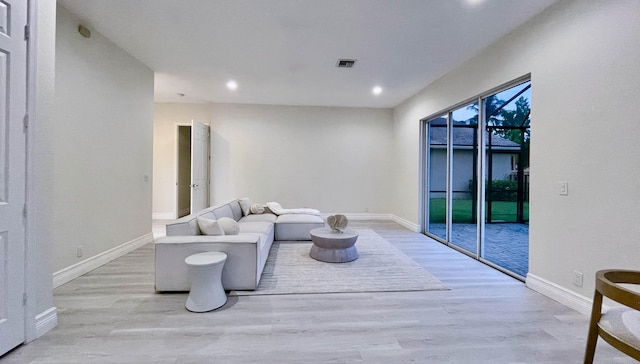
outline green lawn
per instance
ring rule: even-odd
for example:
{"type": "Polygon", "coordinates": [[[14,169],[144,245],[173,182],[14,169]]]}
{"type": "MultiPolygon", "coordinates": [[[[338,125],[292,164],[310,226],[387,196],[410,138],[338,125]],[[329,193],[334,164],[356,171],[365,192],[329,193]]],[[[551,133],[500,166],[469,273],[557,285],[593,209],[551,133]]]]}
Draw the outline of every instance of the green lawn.
{"type": "MultiPolygon", "coordinates": [[[[493,221],[499,220],[507,222],[516,222],[516,202],[500,201],[492,201],[492,217],[493,221]]],[[[474,223],[471,219],[472,205],[472,200],[458,199],[454,199],[453,204],[452,215],[453,223],[474,223]]],[[[444,198],[434,198],[430,200],[430,222],[435,223],[445,223],[446,202],[444,198]]],[[[529,220],[529,202],[524,202],[524,219],[529,220]]]]}

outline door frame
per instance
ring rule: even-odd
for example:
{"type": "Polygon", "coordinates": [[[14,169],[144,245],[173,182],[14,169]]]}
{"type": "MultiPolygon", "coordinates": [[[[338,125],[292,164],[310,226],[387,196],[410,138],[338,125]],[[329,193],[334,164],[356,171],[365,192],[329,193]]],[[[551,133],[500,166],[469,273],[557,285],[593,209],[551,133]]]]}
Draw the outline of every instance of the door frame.
{"type": "MultiPolygon", "coordinates": [[[[180,207],[179,189],[180,167],[180,127],[188,127],[192,132],[190,123],[177,123],[175,127],[175,141],[176,139],[175,148],[175,190],[174,188],[175,196],[175,218],[178,218],[180,216],[179,205],[180,207]]],[[[191,194],[188,201],[191,202],[191,194]]],[[[191,162],[188,167],[191,168],[191,162]]],[[[188,141],[191,143],[191,140],[188,141]]]]}
{"type": "MultiPolygon", "coordinates": [[[[193,127],[191,122],[179,122],[175,124],[175,149],[174,153],[175,163],[175,186],[174,190],[175,196],[174,195],[175,206],[174,210],[176,219],[179,215],[179,193],[178,189],[179,167],[179,149],[180,145],[179,140],[180,135],[179,133],[180,127],[188,127],[191,129],[191,133],[193,133],[193,127]]],[[[211,158],[211,145],[209,140],[209,145],[207,151],[207,158],[208,162],[206,174],[207,186],[207,201],[210,201],[210,186],[211,182],[210,177],[211,166],[210,168],[211,158]]],[[[190,162],[190,168],[192,168],[193,155],[190,162]]],[[[191,205],[191,190],[190,192],[190,207],[191,205]]],[[[204,124],[207,125],[210,129],[210,124],[204,124]]],[[[195,211],[191,211],[192,214],[195,211]]]]}
{"type": "MultiPolygon", "coordinates": [[[[29,37],[25,36],[26,54],[25,64],[26,68],[25,91],[25,111],[28,117],[24,131],[25,144],[24,149],[24,190],[24,203],[26,215],[24,217],[24,255],[23,266],[24,278],[22,291],[23,295],[23,344],[30,342],[45,334],[57,326],[57,311],[53,303],[53,287],[51,262],[47,255],[51,248],[50,239],[39,232],[38,219],[39,205],[36,189],[37,173],[34,164],[38,157],[34,141],[36,135],[35,130],[40,124],[52,122],[53,110],[52,104],[54,91],[54,34],[56,18],[56,0],[26,0],[25,34],[29,29],[29,37]]],[[[22,29],[17,36],[22,36],[22,29]]]]}
{"type": "Polygon", "coordinates": [[[484,112],[483,99],[489,96],[526,82],[531,82],[531,74],[527,74],[493,88],[420,119],[419,148],[419,171],[418,175],[419,181],[419,231],[423,234],[498,270],[519,280],[524,278],[484,258],[482,250],[484,246],[486,213],[484,204],[486,197],[486,192],[484,180],[487,170],[487,156],[484,148],[487,130],[484,112]],[[451,111],[467,105],[478,102],[478,126],[479,130],[478,137],[478,161],[477,172],[481,179],[477,185],[477,198],[476,202],[478,217],[478,224],[476,240],[476,250],[475,254],[462,249],[451,243],[450,235],[451,229],[451,206],[449,206],[451,167],[451,140],[449,120],[451,111]],[[429,180],[427,163],[429,159],[428,140],[428,125],[430,121],[445,114],[447,118],[447,180],[446,184],[447,210],[445,221],[446,238],[443,239],[428,232],[429,218],[429,180]]]}
{"type": "MultiPolygon", "coordinates": [[[[33,162],[35,158],[33,149],[30,143],[33,139],[33,127],[26,128],[26,185],[25,202],[27,209],[25,236],[25,285],[24,292],[27,299],[24,307],[25,311],[25,343],[31,342],[49,330],[38,330],[36,296],[37,298],[37,262],[36,255],[38,244],[36,239],[37,215],[37,208],[34,201],[35,193],[35,172],[33,166],[33,162]]],[[[27,0],[27,17],[32,36],[27,41],[27,111],[32,122],[37,120],[36,104],[37,76],[37,42],[33,41],[33,35],[38,34],[37,29],[38,22],[37,11],[37,0],[27,0]]],[[[57,326],[57,318],[54,318],[53,327],[57,326]]],[[[51,291],[51,295],[53,290],[51,283],[51,291]]]]}
{"type": "MultiPolygon", "coordinates": [[[[24,206],[24,216],[23,239],[19,243],[23,245],[22,257],[18,260],[23,269],[21,287],[15,287],[17,294],[23,297],[21,311],[22,316],[20,321],[22,342],[19,345],[32,341],[56,325],[55,309],[51,308],[47,312],[53,309],[53,321],[48,323],[54,326],[38,328],[39,324],[38,320],[41,315],[37,315],[37,297],[38,291],[37,278],[38,268],[37,259],[38,243],[36,237],[36,205],[33,200],[35,187],[34,180],[35,175],[33,167],[34,151],[30,143],[33,138],[33,124],[36,114],[36,108],[37,80],[35,76],[37,68],[37,48],[34,39],[37,33],[38,19],[36,9],[38,8],[36,0],[29,0],[24,4],[25,18],[20,20],[11,20],[20,22],[24,21],[29,28],[31,36],[24,38],[24,59],[15,60],[20,63],[24,62],[25,71],[24,78],[24,89],[10,91],[11,93],[24,92],[24,110],[25,114],[24,137],[24,148],[20,154],[23,159],[24,177],[23,185],[19,187],[24,189],[23,202],[24,206]]],[[[52,289],[50,285],[40,285],[40,289],[52,289]]],[[[22,37],[22,31],[13,36],[22,37]]],[[[23,24],[19,24],[20,30],[23,24]]]]}
{"type": "Polygon", "coordinates": [[[200,210],[209,206],[210,200],[209,196],[210,182],[210,125],[191,119],[191,160],[190,203],[190,210],[200,210]],[[200,179],[196,178],[199,168],[195,168],[198,163],[195,162],[204,163],[204,170],[200,179]],[[203,153],[196,153],[200,148],[204,143],[204,148],[203,153]],[[194,205],[194,194],[198,197],[194,205]],[[203,186],[200,186],[198,181],[202,181],[203,186]],[[200,135],[201,132],[205,132],[205,135],[200,135]],[[203,195],[201,188],[205,189],[203,195]],[[199,135],[203,139],[198,139],[199,135]],[[200,206],[196,203],[200,201],[200,206]]]}
{"type": "Polygon", "coordinates": [[[37,159],[35,141],[35,131],[40,124],[53,122],[53,93],[55,87],[52,82],[55,76],[53,57],[49,55],[54,46],[55,37],[49,34],[49,30],[55,29],[56,17],[56,0],[27,0],[27,22],[30,32],[27,42],[27,60],[26,107],[29,118],[29,125],[26,129],[26,159],[25,204],[27,212],[25,230],[25,292],[24,317],[25,339],[24,343],[28,343],[42,336],[58,325],[57,309],[54,305],[53,298],[52,261],[42,254],[43,251],[51,252],[52,244],[47,234],[39,234],[39,206],[36,180],[39,173],[34,166],[37,159]],[[42,35],[42,40],[38,39],[42,35]]]}

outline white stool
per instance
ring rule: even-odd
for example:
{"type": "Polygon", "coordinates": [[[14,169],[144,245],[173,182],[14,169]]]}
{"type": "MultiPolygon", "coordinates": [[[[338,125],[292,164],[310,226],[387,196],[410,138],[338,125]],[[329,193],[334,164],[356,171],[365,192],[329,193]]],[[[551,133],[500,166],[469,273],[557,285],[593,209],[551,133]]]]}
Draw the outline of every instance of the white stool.
{"type": "Polygon", "coordinates": [[[185,260],[189,270],[191,282],[191,288],[185,306],[189,311],[196,312],[206,312],[220,307],[226,303],[227,297],[221,282],[221,278],[223,267],[227,257],[226,253],[220,252],[204,252],[188,256],[185,260]]]}

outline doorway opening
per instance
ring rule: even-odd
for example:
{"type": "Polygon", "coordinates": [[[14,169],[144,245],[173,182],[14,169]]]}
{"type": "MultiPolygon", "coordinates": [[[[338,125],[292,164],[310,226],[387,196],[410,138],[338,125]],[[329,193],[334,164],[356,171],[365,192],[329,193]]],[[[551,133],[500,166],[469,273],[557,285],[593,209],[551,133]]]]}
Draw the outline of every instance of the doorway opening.
{"type": "Polygon", "coordinates": [[[176,134],[176,201],[176,219],[189,214],[199,211],[209,206],[209,183],[210,179],[209,172],[210,165],[209,146],[209,125],[192,120],[190,125],[177,125],[176,134]]]}
{"type": "Polygon", "coordinates": [[[177,208],[176,217],[179,218],[187,215],[191,213],[190,207],[191,203],[191,152],[192,148],[191,141],[191,135],[192,131],[190,125],[178,125],[178,129],[177,133],[178,137],[177,150],[177,173],[176,192],[177,200],[176,204],[177,208]]]}

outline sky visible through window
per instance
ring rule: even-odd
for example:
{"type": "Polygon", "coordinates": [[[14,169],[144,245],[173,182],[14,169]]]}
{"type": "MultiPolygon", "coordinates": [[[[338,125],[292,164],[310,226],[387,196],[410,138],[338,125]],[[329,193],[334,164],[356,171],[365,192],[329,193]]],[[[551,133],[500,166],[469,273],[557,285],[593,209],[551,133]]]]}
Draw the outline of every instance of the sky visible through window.
{"type": "MultiPolygon", "coordinates": [[[[453,112],[453,119],[457,121],[464,121],[468,119],[477,115],[477,111],[471,108],[463,107],[458,109],[453,112]]],[[[524,83],[508,89],[501,92],[497,94],[497,98],[504,101],[508,100],[524,88],[530,84],[530,81],[524,83]]],[[[530,88],[503,108],[506,110],[515,110],[516,106],[515,101],[521,97],[524,97],[530,104],[531,96],[531,88],[530,88]]],[[[469,105],[477,105],[475,103],[469,105]]]]}

